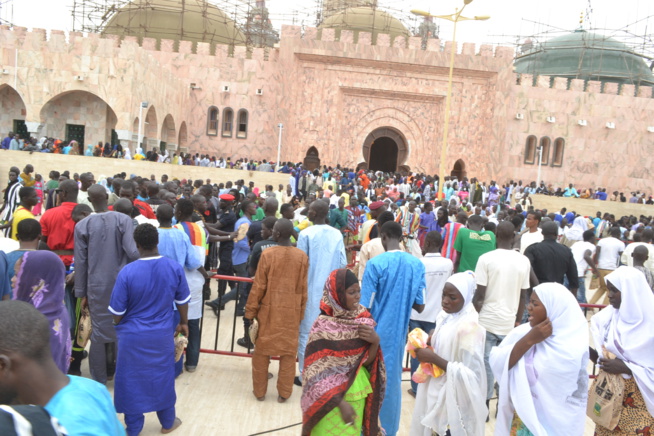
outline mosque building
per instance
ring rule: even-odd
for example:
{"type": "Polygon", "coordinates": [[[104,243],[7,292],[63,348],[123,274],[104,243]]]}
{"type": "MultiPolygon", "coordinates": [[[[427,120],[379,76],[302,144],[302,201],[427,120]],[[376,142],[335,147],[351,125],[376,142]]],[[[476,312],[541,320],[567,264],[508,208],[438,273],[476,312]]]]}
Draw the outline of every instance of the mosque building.
{"type": "Polygon", "coordinates": [[[272,27],[264,0],[258,0],[243,26],[206,0],[135,0],[112,12],[99,33],[50,31],[0,26],[0,131],[77,140],[83,143],[118,142],[133,149],[140,143],[146,150],[155,148],[236,158],[275,159],[281,136],[281,161],[305,162],[307,166],[336,165],[391,171],[437,173],[440,163],[450,52],[455,49],[452,101],[446,165],[448,175],[476,177],[485,180],[530,182],[538,177],[555,185],[573,183],[578,187],[651,191],[654,138],[654,76],[645,59],[617,40],[581,30],[537,44],[526,41],[516,54],[514,48],[440,41],[435,23],[426,20],[417,36],[373,0],[324,0],[318,27],[283,26],[280,35],[272,27]]]}

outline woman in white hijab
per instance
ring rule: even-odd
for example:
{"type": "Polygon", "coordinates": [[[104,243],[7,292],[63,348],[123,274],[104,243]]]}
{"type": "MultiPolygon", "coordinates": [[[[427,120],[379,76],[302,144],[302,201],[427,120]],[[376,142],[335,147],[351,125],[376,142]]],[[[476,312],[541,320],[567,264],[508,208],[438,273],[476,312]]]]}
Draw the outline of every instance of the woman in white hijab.
{"type": "Polygon", "coordinates": [[[586,217],[579,216],[574,219],[572,226],[564,229],[564,238],[562,242],[565,246],[571,247],[575,243],[583,240],[583,234],[588,228],[586,217]]]}
{"type": "Polygon", "coordinates": [[[587,322],[580,309],[576,298],[563,286],[557,283],[544,283],[534,288],[527,309],[529,313],[529,322],[513,329],[498,347],[493,348],[490,355],[491,369],[499,384],[498,413],[494,433],[501,436],[512,434],[543,436],[575,436],[583,434],[586,418],[588,375],[587,371],[589,343],[587,322]]]}
{"type": "Polygon", "coordinates": [[[124,147],[124,153],[123,158],[127,160],[132,160],[131,152],[130,151],[129,147],[124,147]]]}
{"type": "Polygon", "coordinates": [[[452,275],[444,285],[442,301],[443,310],[437,316],[435,329],[430,341],[434,350],[422,349],[415,351],[419,361],[432,363],[444,370],[445,374],[437,378],[431,378],[418,389],[410,433],[413,436],[431,436],[433,432],[442,436],[449,434],[453,436],[484,436],[486,418],[488,411],[485,404],[486,390],[486,378],[483,359],[485,338],[485,329],[478,324],[478,314],[471,303],[476,287],[476,281],[473,273],[469,271],[452,275]]]}
{"type": "MultiPolygon", "coordinates": [[[[621,374],[625,380],[623,395],[623,408],[616,428],[612,431],[598,425],[595,431],[597,436],[612,435],[627,435],[648,434],[645,429],[654,430],[654,319],[651,312],[654,307],[654,295],[650,289],[643,274],[633,267],[621,266],[605,278],[609,292],[610,305],[591,318],[591,334],[598,353],[605,349],[617,357],[613,359],[605,359],[600,356],[599,363],[600,370],[612,374],[621,374]]],[[[597,359],[597,352],[592,352],[593,360],[597,359]]]]}

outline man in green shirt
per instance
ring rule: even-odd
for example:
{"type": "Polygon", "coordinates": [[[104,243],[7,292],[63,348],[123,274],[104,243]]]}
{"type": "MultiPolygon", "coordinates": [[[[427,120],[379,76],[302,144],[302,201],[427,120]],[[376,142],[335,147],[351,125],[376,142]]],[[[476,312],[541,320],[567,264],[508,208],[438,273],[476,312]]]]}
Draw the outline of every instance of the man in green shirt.
{"type": "Polygon", "coordinates": [[[496,248],[496,239],[494,233],[483,230],[483,226],[484,222],[482,217],[478,215],[471,215],[467,222],[467,228],[461,228],[457,234],[456,240],[454,246],[457,255],[453,270],[457,272],[462,272],[470,270],[475,271],[478,259],[482,255],[496,248]]]}
{"type": "Polygon", "coordinates": [[[329,224],[333,227],[342,232],[344,231],[347,226],[348,218],[348,212],[344,209],[345,203],[345,198],[341,197],[338,202],[338,208],[331,209],[329,213],[329,224]]]}
{"type": "MultiPolygon", "coordinates": [[[[246,198],[256,204],[256,212],[252,217],[252,222],[261,221],[266,217],[264,210],[260,206],[259,200],[254,193],[247,193],[246,198]]],[[[243,218],[243,211],[241,210],[239,214],[239,218],[243,218]]]]}

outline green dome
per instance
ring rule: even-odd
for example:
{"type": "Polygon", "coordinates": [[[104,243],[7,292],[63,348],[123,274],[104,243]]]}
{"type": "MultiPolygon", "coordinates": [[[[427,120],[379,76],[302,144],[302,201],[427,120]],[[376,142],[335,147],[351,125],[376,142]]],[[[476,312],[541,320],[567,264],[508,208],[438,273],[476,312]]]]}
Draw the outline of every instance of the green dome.
{"type": "Polygon", "coordinates": [[[330,28],[336,29],[337,37],[341,36],[339,31],[346,30],[354,31],[355,35],[355,42],[359,32],[368,32],[372,33],[372,39],[375,44],[378,34],[390,34],[392,39],[398,36],[410,37],[410,33],[402,22],[388,13],[376,8],[368,7],[347,8],[345,11],[332,15],[327,18],[319,25],[319,29],[330,28]]]}
{"type": "Polygon", "coordinates": [[[624,44],[612,38],[582,30],[578,30],[572,33],[551,39],[539,45],[530,48],[525,52],[517,57],[515,64],[515,72],[520,73],[602,81],[629,84],[654,85],[654,76],[642,57],[636,54],[624,44]]]}
{"type": "Polygon", "coordinates": [[[130,36],[155,38],[159,40],[164,39],[235,45],[245,45],[245,38],[234,21],[218,8],[204,0],[187,0],[183,2],[179,0],[134,0],[121,8],[110,18],[104,27],[102,33],[123,36],[130,36]]]}

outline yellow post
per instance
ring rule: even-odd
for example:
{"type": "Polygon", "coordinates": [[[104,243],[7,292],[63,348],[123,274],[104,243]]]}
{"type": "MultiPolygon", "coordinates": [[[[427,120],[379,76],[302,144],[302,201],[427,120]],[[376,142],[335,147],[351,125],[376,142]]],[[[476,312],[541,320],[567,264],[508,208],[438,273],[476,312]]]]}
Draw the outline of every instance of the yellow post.
{"type": "Polygon", "coordinates": [[[489,16],[476,16],[472,18],[461,16],[463,9],[473,0],[463,0],[464,4],[461,10],[457,10],[454,14],[446,15],[433,15],[424,11],[415,9],[410,11],[416,15],[445,19],[453,22],[453,31],[448,80],[448,85],[446,97],[445,114],[439,169],[439,188],[437,194],[437,198],[441,197],[443,193],[445,173],[445,162],[447,153],[450,112],[453,76],[454,61],[454,57],[456,50],[456,29],[458,21],[471,20],[486,20],[490,18],[489,16]]]}
{"type": "Polygon", "coordinates": [[[454,61],[454,57],[456,50],[456,30],[458,20],[465,6],[465,3],[461,10],[456,12],[453,20],[453,33],[449,69],[448,84],[445,107],[445,114],[441,152],[439,171],[439,188],[437,196],[437,199],[444,198],[443,194],[444,190],[445,167],[445,163],[447,151],[451,101],[454,61]]]}

